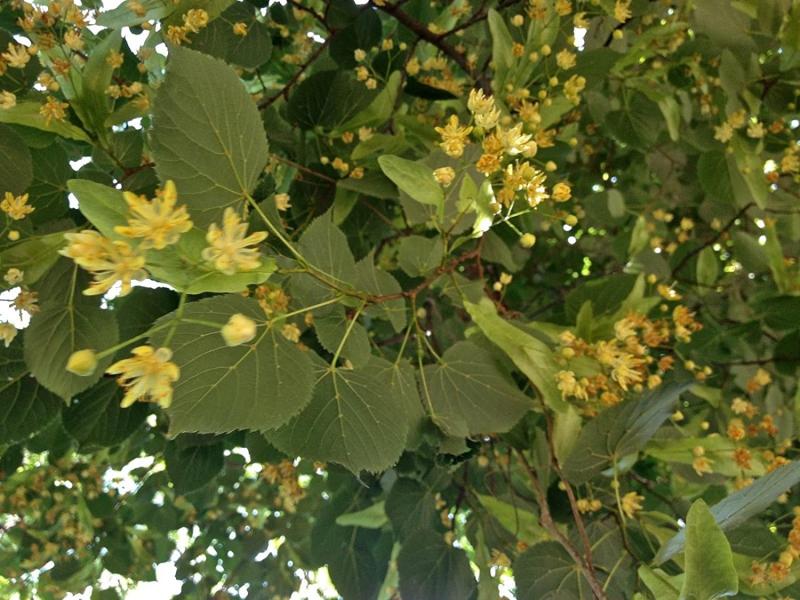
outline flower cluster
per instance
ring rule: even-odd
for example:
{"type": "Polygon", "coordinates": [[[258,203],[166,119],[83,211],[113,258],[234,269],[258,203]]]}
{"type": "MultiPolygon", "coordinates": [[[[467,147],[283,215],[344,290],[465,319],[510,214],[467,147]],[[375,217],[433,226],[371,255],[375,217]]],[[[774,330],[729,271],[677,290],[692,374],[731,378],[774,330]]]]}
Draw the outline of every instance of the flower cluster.
{"type": "Polygon", "coordinates": [[[646,387],[651,389],[660,385],[663,375],[673,367],[674,359],[669,353],[657,357],[657,351],[666,346],[672,337],[687,342],[693,333],[702,326],[694,319],[694,314],[680,304],[673,313],[673,319],[650,319],[638,313],[632,312],[614,324],[614,338],[590,343],[567,331],[561,334],[560,356],[565,368],[557,373],[557,385],[564,398],[572,398],[579,401],[583,411],[590,415],[595,413],[599,407],[617,405],[628,391],[640,392],[646,387]]]}

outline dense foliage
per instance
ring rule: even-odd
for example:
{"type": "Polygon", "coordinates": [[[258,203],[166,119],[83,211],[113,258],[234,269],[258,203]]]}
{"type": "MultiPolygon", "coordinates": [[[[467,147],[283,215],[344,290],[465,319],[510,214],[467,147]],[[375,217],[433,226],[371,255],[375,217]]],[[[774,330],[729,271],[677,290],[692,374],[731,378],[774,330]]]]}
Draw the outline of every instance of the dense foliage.
{"type": "Polygon", "coordinates": [[[55,598],[91,587],[91,597],[114,598],[155,577],[157,564],[172,561],[185,598],[283,598],[315,587],[350,600],[634,599],[800,598],[800,464],[795,459],[800,421],[800,111],[800,2],[796,0],[376,0],[358,5],[348,0],[128,0],[105,7],[100,0],[1,0],[0,10],[0,271],[3,277],[0,374],[0,595],[55,598]]]}

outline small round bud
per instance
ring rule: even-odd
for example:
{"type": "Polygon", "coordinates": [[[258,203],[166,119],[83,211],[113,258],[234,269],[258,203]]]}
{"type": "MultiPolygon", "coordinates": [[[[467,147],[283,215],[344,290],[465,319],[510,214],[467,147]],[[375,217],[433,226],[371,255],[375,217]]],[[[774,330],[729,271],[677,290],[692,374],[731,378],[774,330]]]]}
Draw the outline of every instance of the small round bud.
{"type": "Polygon", "coordinates": [[[565,223],[570,226],[575,226],[578,222],[578,218],[574,215],[568,215],[565,219],[565,223]]]}
{"type": "Polygon", "coordinates": [[[619,40],[623,39],[624,35],[624,33],[621,29],[617,29],[612,33],[613,37],[615,40],[619,40]]]}
{"type": "Polygon", "coordinates": [[[84,349],[72,353],[67,361],[66,370],[74,374],[81,376],[89,376],[93,374],[98,364],[96,353],[90,349],[84,349]]]}
{"type": "Polygon", "coordinates": [[[522,247],[528,249],[534,246],[536,242],[536,236],[531,233],[525,233],[520,237],[519,242],[522,247]]]}
{"type": "Polygon", "coordinates": [[[552,52],[552,48],[547,44],[546,44],[542,46],[540,50],[542,55],[545,56],[549,56],[552,52]]]}
{"type": "Polygon", "coordinates": [[[524,16],[520,14],[517,14],[512,17],[511,22],[515,27],[521,27],[524,23],[524,16]]]}
{"type": "Polygon", "coordinates": [[[250,341],[255,337],[257,328],[255,321],[240,313],[236,313],[230,317],[227,323],[221,329],[221,334],[227,346],[236,346],[250,341]]]}

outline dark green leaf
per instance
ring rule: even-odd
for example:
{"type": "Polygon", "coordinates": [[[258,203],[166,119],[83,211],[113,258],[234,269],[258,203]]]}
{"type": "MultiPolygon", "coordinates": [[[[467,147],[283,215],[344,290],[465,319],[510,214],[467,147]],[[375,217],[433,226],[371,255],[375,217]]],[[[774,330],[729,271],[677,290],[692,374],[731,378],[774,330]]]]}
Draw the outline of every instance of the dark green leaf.
{"type": "Polygon", "coordinates": [[[449,546],[438,532],[420,529],[414,532],[406,540],[397,558],[400,577],[400,592],[403,597],[418,600],[468,600],[476,589],[476,582],[467,557],[463,550],[449,546]]]}

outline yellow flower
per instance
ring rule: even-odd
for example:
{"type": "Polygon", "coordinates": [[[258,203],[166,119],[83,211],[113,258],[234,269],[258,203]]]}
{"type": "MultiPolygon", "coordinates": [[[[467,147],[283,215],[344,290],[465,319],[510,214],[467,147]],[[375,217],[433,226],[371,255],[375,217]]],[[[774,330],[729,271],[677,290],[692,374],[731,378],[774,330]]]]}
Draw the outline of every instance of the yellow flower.
{"type": "Polygon", "coordinates": [[[536,152],[537,147],[536,142],[532,141],[532,135],[522,133],[523,124],[519,123],[509,129],[497,128],[496,133],[497,137],[506,153],[511,156],[522,154],[529,156],[533,156],[536,152]]]}
{"type": "Polygon", "coordinates": [[[563,202],[568,201],[571,197],[571,188],[566,182],[560,182],[555,184],[552,191],[552,197],[555,201],[559,202],[563,202]]]}
{"type": "Polygon", "coordinates": [[[525,233],[520,237],[519,242],[522,247],[527,249],[531,248],[535,245],[536,241],[536,236],[531,233],[525,233]]]}
{"type": "Polygon", "coordinates": [[[705,457],[705,450],[702,446],[698,446],[692,449],[693,458],[692,467],[698,476],[703,476],[703,474],[713,472],[711,467],[712,461],[705,457]]]}
{"type": "Polygon", "coordinates": [[[289,194],[285,193],[279,193],[274,195],[274,200],[275,204],[278,211],[286,211],[291,207],[289,194]]]}
{"type": "Polygon", "coordinates": [[[748,137],[752,138],[757,139],[763,138],[766,132],[764,127],[761,122],[752,122],[748,127],[746,132],[748,137]]]}
{"type": "Polygon", "coordinates": [[[0,109],[7,110],[13,108],[16,104],[16,97],[14,93],[7,91],[0,91],[0,109]]]}
{"type": "Polygon", "coordinates": [[[441,167],[433,171],[434,178],[441,186],[447,187],[451,184],[456,175],[454,169],[451,167],[441,167]]]}
{"type": "Polygon", "coordinates": [[[120,52],[115,51],[111,51],[106,58],[106,63],[110,65],[114,69],[121,67],[124,61],[124,55],[120,52]]]}
{"type": "Polygon", "coordinates": [[[247,223],[242,223],[240,217],[233,208],[225,208],[223,219],[223,224],[221,228],[215,224],[210,224],[206,238],[209,246],[202,251],[203,260],[212,263],[216,270],[229,275],[239,272],[256,270],[261,264],[259,251],[255,248],[248,248],[263,241],[267,236],[266,232],[256,232],[247,236],[247,223]]]}
{"type": "Polygon", "coordinates": [[[460,127],[458,115],[451,115],[445,127],[436,127],[435,131],[441,135],[442,141],[439,145],[448,155],[457,158],[462,156],[467,140],[467,138],[473,129],[471,126],[460,127]]]}
{"type": "Polygon", "coordinates": [[[588,400],[588,393],[585,385],[577,380],[574,372],[561,370],[556,375],[558,389],[561,391],[563,399],[572,396],[585,401],[588,400]]]}
{"type": "Polygon", "coordinates": [[[34,207],[27,204],[28,197],[27,193],[20,196],[15,196],[9,192],[5,192],[4,199],[0,203],[0,210],[7,214],[11,219],[18,220],[24,219],[29,214],[35,210],[34,207]]]}
{"type": "Polygon", "coordinates": [[[173,393],[172,384],[179,379],[180,371],[177,365],[170,361],[172,354],[171,349],[161,347],[157,349],[147,345],[137,347],[132,350],[133,357],[121,360],[110,366],[105,372],[112,374],[119,374],[118,383],[127,390],[121,403],[122,408],[128,407],[138,400],[143,401],[155,402],[163,408],[170,407],[173,393]]]}
{"type": "Polygon", "coordinates": [[[0,323],[0,339],[2,339],[6,348],[8,348],[16,336],[17,334],[17,330],[12,324],[8,323],[0,323]]]}
{"type": "Polygon", "coordinates": [[[486,96],[482,89],[472,89],[469,94],[467,103],[467,107],[473,115],[481,114],[489,112],[495,108],[495,104],[493,96],[486,96]]]}
{"type": "Polygon", "coordinates": [[[288,340],[294,343],[299,342],[301,332],[297,325],[291,323],[283,325],[281,331],[282,335],[288,340]]]}
{"type": "Polygon", "coordinates": [[[66,115],[66,109],[69,105],[67,103],[61,102],[52,96],[48,96],[47,101],[40,107],[39,114],[44,117],[46,124],[49,125],[52,120],[63,121],[66,115]]]}
{"type": "Polygon", "coordinates": [[[105,294],[118,280],[122,284],[120,295],[124,296],[129,293],[134,279],[144,279],[146,275],[144,257],[136,254],[134,250],[124,241],[111,241],[94,230],[85,230],[78,233],[68,233],[64,235],[70,244],[59,253],[74,260],[78,265],[92,273],[94,277],[94,283],[82,293],[86,295],[96,295],[105,294]]]}
{"type": "Polygon", "coordinates": [[[238,36],[244,37],[248,34],[248,29],[247,25],[243,22],[236,22],[233,26],[233,33],[238,36]]]}
{"type": "Polygon", "coordinates": [[[574,67],[576,63],[576,54],[564,49],[556,54],[556,59],[558,67],[562,69],[566,70],[570,69],[574,67]]]}
{"type": "Polygon", "coordinates": [[[129,208],[128,226],[116,226],[115,230],[118,234],[131,238],[144,238],[140,246],[145,249],[152,248],[159,250],[177,242],[181,234],[190,230],[193,226],[185,206],[175,207],[177,200],[177,191],[173,181],[168,180],[165,184],[163,189],[158,192],[155,198],[149,201],[145,197],[127,191],[122,194],[129,208]]]}
{"type": "Polygon", "coordinates": [[[22,270],[13,267],[9,268],[4,276],[4,280],[10,285],[13,286],[18,284],[22,282],[24,274],[22,270]]]}
{"type": "Polygon", "coordinates": [[[641,503],[645,498],[635,492],[629,492],[623,496],[621,500],[622,510],[628,518],[633,518],[636,512],[642,509],[642,505],[641,503]]]}
{"type": "Polygon", "coordinates": [[[631,18],[632,14],[630,10],[630,0],[617,0],[615,4],[614,11],[614,15],[615,19],[623,23],[631,18]]]}
{"type": "Polygon", "coordinates": [[[25,68],[31,57],[25,46],[16,44],[9,43],[6,51],[0,55],[7,63],[11,67],[21,69],[25,68]]]}
{"type": "Polygon", "coordinates": [[[255,337],[257,329],[257,324],[250,318],[240,313],[236,313],[231,316],[226,324],[221,328],[221,334],[227,346],[236,346],[250,341],[255,337]]]}
{"type": "Polygon", "coordinates": [[[187,30],[185,27],[174,25],[169,25],[167,29],[166,36],[171,43],[175,45],[180,45],[185,42],[188,42],[187,30]]]}
{"type": "Polygon", "coordinates": [[[734,132],[733,128],[727,121],[719,126],[715,126],[715,131],[714,138],[722,143],[727,143],[732,137],[734,132]]]}
{"type": "Polygon", "coordinates": [[[90,349],[85,349],[79,351],[73,352],[69,358],[66,366],[66,370],[80,376],[88,376],[94,373],[98,363],[96,353],[90,349]]]}
{"type": "Polygon", "coordinates": [[[81,37],[80,32],[75,30],[71,30],[64,34],[64,41],[67,46],[73,50],[79,51],[82,50],[85,44],[81,37]]]}
{"type": "Polygon", "coordinates": [[[197,33],[209,23],[209,16],[206,10],[200,9],[190,9],[187,13],[183,15],[184,26],[186,30],[197,33]]]}
{"type": "Polygon", "coordinates": [[[354,59],[358,62],[362,62],[366,57],[366,52],[362,49],[358,48],[354,50],[354,59]]]}
{"type": "Polygon", "coordinates": [[[27,290],[21,290],[12,303],[15,309],[21,313],[26,312],[32,315],[40,311],[38,304],[38,294],[39,293],[27,290]]]}

